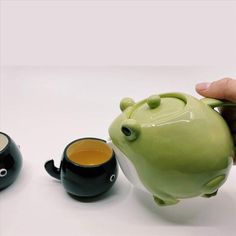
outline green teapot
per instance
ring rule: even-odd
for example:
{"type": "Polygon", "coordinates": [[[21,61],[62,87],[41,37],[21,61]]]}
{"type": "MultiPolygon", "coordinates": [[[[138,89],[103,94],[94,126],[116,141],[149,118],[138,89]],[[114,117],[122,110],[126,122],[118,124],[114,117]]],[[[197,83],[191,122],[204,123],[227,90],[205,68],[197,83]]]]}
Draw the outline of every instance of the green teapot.
{"type": "Polygon", "coordinates": [[[226,122],[219,113],[213,108],[223,106],[236,105],[230,102],[207,98],[199,100],[189,95],[181,93],[167,93],[159,95],[153,95],[148,98],[136,103],[130,98],[125,98],[121,101],[120,106],[122,113],[114,120],[109,129],[110,140],[110,144],[115,152],[121,168],[128,179],[136,186],[152,194],[156,203],[163,206],[170,205],[178,203],[180,199],[189,198],[197,196],[211,197],[216,195],[219,188],[223,185],[227,178],[230,170],[233,164],[234,152],[234,146],[231,134],[226,122]]]}

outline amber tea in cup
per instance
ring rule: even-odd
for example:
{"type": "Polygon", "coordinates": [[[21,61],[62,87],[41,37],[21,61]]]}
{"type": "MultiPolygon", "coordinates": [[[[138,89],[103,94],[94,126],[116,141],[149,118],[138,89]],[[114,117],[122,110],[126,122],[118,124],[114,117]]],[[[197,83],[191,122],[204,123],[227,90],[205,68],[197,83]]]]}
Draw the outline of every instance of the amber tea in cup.
{"type": "Polygon", "coordinates": [[[112,156],[112,150],[105,142],[95,139],[84,139],[76,142],[75,142],[68,147],[67,150],[66,154],[69,160],[79,165],[84,166],[90,166],[99,165],[108,161],[112,156]]]}

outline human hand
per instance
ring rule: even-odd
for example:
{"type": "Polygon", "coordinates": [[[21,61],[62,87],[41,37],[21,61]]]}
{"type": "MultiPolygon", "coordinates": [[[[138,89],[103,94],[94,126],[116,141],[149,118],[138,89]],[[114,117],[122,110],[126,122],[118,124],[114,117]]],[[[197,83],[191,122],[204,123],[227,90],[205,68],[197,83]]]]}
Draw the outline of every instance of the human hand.
{"type": "Polygon", "coordinates": [[[196,85],[196,91],[201,95],[205,97],[209,97],[212,98],[230,100],[228,101],[236,102],[236,80],[229,78],[225,78],[211,83],[201,83],[196,85]]]}

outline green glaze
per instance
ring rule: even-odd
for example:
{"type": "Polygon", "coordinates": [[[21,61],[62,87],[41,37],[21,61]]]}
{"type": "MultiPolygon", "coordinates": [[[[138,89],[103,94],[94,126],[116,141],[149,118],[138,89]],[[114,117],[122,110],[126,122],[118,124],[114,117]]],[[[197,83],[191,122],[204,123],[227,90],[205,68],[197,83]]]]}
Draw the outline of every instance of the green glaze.
{"type": "Polygon", "coordinates": [[[199,100],[189,95],[180,93],[167,93],[169,94],[154,95],[135,104],[132,99],[126,98],[122,100],[120,105],[122,112],[113,122],[109,129],[109,134],[115,151],[118,150],[117,156],[122,168],[127,176],[130,174],[125,165],[125,158],[133,166],[143,187],[154,196],[155,202],[161,205],[167,205],[176,204],[180,199],[198,196],[210,197],[216,195],[218,188],[225,182],[231,167],[233,163],[234,149],[232,138],[228,126],[222,117],[212,108],[225,105],[233,105],[231,103],[214,99],[205,99],[199,100]],[[122,156],[118,155],[122,152],[122,156]]]}

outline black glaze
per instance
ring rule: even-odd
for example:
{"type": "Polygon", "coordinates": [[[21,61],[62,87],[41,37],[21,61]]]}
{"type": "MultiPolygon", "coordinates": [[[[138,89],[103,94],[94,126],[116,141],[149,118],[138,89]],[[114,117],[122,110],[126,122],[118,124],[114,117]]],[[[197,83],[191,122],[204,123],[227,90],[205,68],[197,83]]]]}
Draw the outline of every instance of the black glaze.
{"type": "Polygon", "coordinates": [[[3,175],[0,179],[0,191],[6,188],[12,184],[16,179],[18,176],[22,166],[22,157],[18,147],[14,142],[7,134],[0,132],[3,135],[7,137],[8,141],[8,143],[6,147],[1,151],[0,152],[0,170],[2,170],[3,175]]]}
{"type": "Polygon", "coordinates": [[[53,177],[59,180],[60,180],[60,169],[55,167],[54,164],[54,160],[50,160],[46,162],[44,166],[47,172],[53,177]]]}
{"type": "MultiPolygon", "coordinates": [[[[60,166],[60,168],[54,167],[54,161],[50,160],[45,163],[45,168],[48,173],[53,177],[57,179],[61,180],[62,183],[66,191],[71,195],[78,197],[83,197],[90,198],[95,197],[107,191],[112,187],[115,182],[117,178],[118,170],[117,162],[116,160],[114,151],[112,151],[112,157],[106,162],[102,164],[95,166],[83,166],[74,163],[69,160],[66,155],[67,148],[73,143],[82,139],[78,139],[69,144],[64,150],[60,166]]],[[[98,139],[96,137],[96,141],[97,140],[105,142],[104,140],[98,139]]],[[[95,138],[83,138],[86,139],[95,139],[95,138]]]]}

